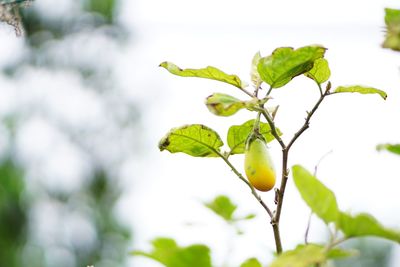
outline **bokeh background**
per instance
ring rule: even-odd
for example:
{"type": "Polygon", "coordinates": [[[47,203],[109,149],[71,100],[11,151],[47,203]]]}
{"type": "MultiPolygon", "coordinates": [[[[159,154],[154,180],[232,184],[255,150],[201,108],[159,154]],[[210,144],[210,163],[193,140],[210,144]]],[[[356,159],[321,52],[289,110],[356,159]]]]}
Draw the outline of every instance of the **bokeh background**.
{"type": "MultiPolygon", "coordinates": [[[[127,255],[134,249],[148,250],[150,240],[158,236],[174,237],[180,244],[205,243],[212,249],[215,266],[237,266],[246,258],[256,256],[265,263],[271,260],[274,247],[272,232],[265,214],[242,183],[217,159],[196,159],[183,155],[158,152],[157,142],[170,128],[190,123],[203,123],[218,131],[224,137],[230,125],[247,121],[251,113],[244,111],[233,117],[223,118],[213,116],[203,105],[204,98],[216,91],[244,97],[229,86],[211,81],[174,77],[156,66],[166,59],[183,67],[198,68],[211,65],[249,80],[251,58],[258,51],[267,56],[276,47],[321,44],[328,48],[326,55],[331,67],[333,85],[362,84],[384,89],[390,97],[385,101],[376,96],[340,95],[329,97],[312,120],[311,127],[293,147],[290,165],[301,164],[312,170],[326,154],[318,169],[319,178],[335,191],[341,208],[354,212],[366,211],[374,215],[387,226],[400,226],[400,203],[398,199],[399,157],[374,150],[377,143],[400,142],[399,115],[400,54],[380,48],[384,35],[384,7],[399,7],[397,1],[320,1],[205,0],[200,2],[176,0],[36,0],[21,10],[23,34],[17,37],[13,27],[3,22],[0,26],[0,267],[35,266],[77,267],[89,265],[155,267],[160,265],[147,259],[127,255]],[[228,195],[239,207],[239,213],[257,213],[256,219],[239,225],[244,235],[237,236],[235,230],[204,208],[202,204],[218,194],[228,195]]],[[[280,104],[277,122],[287,141],[302,123],[307,110],[319,96],[310,80],[297,78],[287,87],[275,91],[272,102],[280,104]]],[[[289,183],[281,225],[284,248],[291,248],[303,240],[309,212],[291,183],[289,183]]],[[[376,239],[364,239],[348,245],[363,248],[363,262],[338,262],[336,266],[400,266],[399,247],[376,239]]],[[[323,241],[329,236],[320,222],[315,217],[311,222],[310,240],[323,241]]],[[[279,145],[270,143],[276,166],[280,166],[279,145]]],[[[236,155],[233,160],[240,169],[243,158],[236,155]]],[[[272,204],[272,193],[264,193],[263,197],[272,204]]]]}

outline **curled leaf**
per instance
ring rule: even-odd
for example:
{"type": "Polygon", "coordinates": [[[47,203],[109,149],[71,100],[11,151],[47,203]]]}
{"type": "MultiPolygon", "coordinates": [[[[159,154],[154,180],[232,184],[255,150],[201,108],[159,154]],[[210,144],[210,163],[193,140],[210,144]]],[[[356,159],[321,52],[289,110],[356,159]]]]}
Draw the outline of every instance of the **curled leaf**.
{"type": "Polygon", "coordinates": [[[383,98],[385,101],[387,97],[387,96],[386,92],[382,91],[382,90],[371,87],[359,86],[360,85],[355,85],[353,86],[340,86],[335,89],[333,93],[351,93],[370,94],[377,94],[383,98]]]}
{"type": "Polygon", "coordinates": [[[205,103],[210,112],[211,112],[216,115],[221,116],[230,116],[234,114],[241,109],[246,107],[246,102],[229,95],[220,93],[213,93],[215,94],[208,96],[205,102],[205,103]]]}
{"type": "Polygon", "coordinates": [[[251,76],[251,80],[255,88],[256,88],[260,87],[262,80],[259,73],[257,69],[261,56],[260,52],[257,52],[254,56],[252,62],[250,76],[251,76]]]}

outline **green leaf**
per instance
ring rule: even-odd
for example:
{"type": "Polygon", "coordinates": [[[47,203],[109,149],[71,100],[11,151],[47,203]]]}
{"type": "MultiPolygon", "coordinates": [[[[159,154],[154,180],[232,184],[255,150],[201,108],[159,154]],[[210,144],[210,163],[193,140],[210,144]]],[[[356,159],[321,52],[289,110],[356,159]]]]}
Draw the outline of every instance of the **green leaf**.
{"type": "Polygon", "coordinates": [[[296,249],[287,251],[278,256],[268,267],[309,267],[315,264],[319,264],[323,263],[327,260],[325,253],[324,248],[318,245],[312,244],[306,245],[299,245],[296,249]]]}
{"type": "Polygon", "coordinates": [[[107,21],[108,22],[112,22],[112,21],[115,16],[115,14],[116,0],[88,0],[90,1],[85,1],[85,9],[91,12],[95,12],[102,15],[107,21]]]}
{"type": "Polygon", "coordinates": [[[315,214],[319,217],[327,224],[330,222],[336,222],[339,216],[339,212],[337,203],[336,198],[333,192],[324,185],[315,177],[303,167],[299,165],[292,166],[293,176],[294,182],[302,197],[307,204],[315,214]]]}
{"type": "Polygon", "coordinates": [[[237,208],[237,204],[236,206],[229,198],[229,197],[222,195],[216,197],[213,201],[204,204],[207,207],[227,221],[233,221],[233,214],[237,208]]]}
{"type": "Polygon", "coordinates": [[[381,144],[377,145],[376,149],[379,151],[384,150],[386,150],[390,152],[395,154],[400,155],[400,144],[381,144]]]}
{"type": "Polygon", "coordinates": [[[385,10],[385,18],[386,30],[385,39],[382,45],[384,48],[388,48],[396,51],[400,51],[400,10],[387,8],[385,10]]]}
{"type": "Polygon", "coordinates": [[[255,258],[250,258],[240,265],[240,267],[262,267],[261,263],[255,258]]]}
{"type": "Polygon", "coordinates": [[[243,219],[244,220],[250,220],[256,217],[256,214],[250,214],[246,215],[243,219]]]}
{"type": "Polygon", "coordinates": [[[263,81],[270,85],[273,88],[278,88],[285,85],[297,76],[305,73],[313,68],[314,61],[320,58],[323,58],[326,48],[319,46],[307,46],[293,50],[293,48],[287,47],[277,48],[270,56],[261,58],[258,65],[258,71],[263,81]]]}
{"type": "Polygon", "coordinates": [[[353,249],[351,250],[346,250],[339,248],[332,248],[332,249],[328,251],[326,255],[328,259],[342,259],[350,257],[358,256],[359,255],[359,251],[353,249]]]}
{"type": "Polygon", "coordinates": [[[211,262],[210,251],[208,247],[204,245],[192,245],[185,248],[182,248],[172,257],[171,262],[167,267],[189,267],[187,266],[196,267],[210,267],[212,266],[211,262]]]}
{"type": "Polygon", "coordinates": [[[229,75],[218,69],[214,67],[210,66],[200,69],[181,69],[176,65],[170,62],[164,62],[159,65],[171,73],[183,77],[193,77],[204,78],[208,79],[215,80],[227,83],[239,88],[244,88],[248,85],[241,81],[237,75],[229,75]]]}
{"type": "Polygon", "coordinates": [[[212,267],[209,248],[206,246],[197,244],[184,247],[179,247],[173,239],[167,238],[158,238],[152,241],[153,249],[151,252],[146,252],[137,250],[130,253],[133,255],[140,256],[144,256],[152,259],[162,264],[167,267],[185,267],[189,266],[194,267],[212,267]]]}
{"type": "Polygon", "coordinates": [[[337,227],[348,237],[353,237],[372,236],[379,237],[394,241],[400,244],[400,231],[398,231],[384,227],[372,216],[368,214],[363,213],[353,216],[347,213],[341,212],[339,220],[337,223],[337,227]]]}
{"type": "MultiPolygon", "coordinates": [[[[248,121],[241,125],[234,125],[229,128],[227,138],[228,145],[231,150],[230,154],[240,154],[244,153],[245,149],[245,143],[250,133],[252,132],[255,120],[254,119],[248,121]]],[[[269,142],[275,139],[271,132],[269,124],[267,123],[260,122],[260,132],[265,138],[266,142],[269,142]]],[[[281,135],[280,129],[277,129],[278,134],[281,135]]]]}
{"type": "Polygon", "coordinates": [[[340,86],[335,89],[334,93],[347,93],[345,92],[353,93],[370,94],[377,94],[381,96],[385,101],[387,97],[386,91],[385,93],[384,91],[374,88],[370,87],[366,87],[357,85],[353,86],[340,86]]]}
{"type": "Polygon", "coordinates": [[[316,244],[308,244],[306,245],[298,245],[294,250],[290,250],[283,253],[279,256],[276,259],[269,267],[308,267],[315,266],[315,264],[321,264],[325,263],[329,259],[341,259],[358,255],[358,252],[354,250],[344,250],[340,248],[333,248],[327,251],[326,247],[322,245],[316,244]]]}
{"type": "Polygon", "coordinates": [[[251,72],[250,73],[252,82],[256,89],[257,88],[261,85],[261,83],[262,81],[259,73],[257,69],[259,62],[261,58],[261,56],[260,52],[257,52],[254,56],[252,62],[251,68],[251,72]]]}
{"type": "Polygon", "coordinates": [[[385,24],[388,25],[392,23],[400,23],[400,10],[397,9],[385,8],[385,24]]]}
{"type": "Polygon", "coordinates": [[[215,93],[206,98],[205,103],[210,112],[216,115],[221,116],[230,116],[234,114],[241,109],[245,108],[252,109],[259,104],[258,100],[259,99],[255,98],[249,101],[242,101],[232,96],[226,94],[220,93],[215,93]]]}
{"type": "Polygon", "coordinates": [[[179,248],[178,247],[175,241],[175,240],[168,238],[158,238],[152,241],[153,249],[150,253],[138,250],[133,251],[131,254],[137,256],[139,256],[138,255],[147,257],[166,265],[168,264],[170,260],[179,248]]]}
{"type": "Polygon", "coordinates": [[[160,151],[167,150],[172,153],[182,152],[195,157],[219,157],[218,153],[223,143],[217,132],[211,129],[206,126],[199,124],[191,124],[193,125],[188,125],[177,128],[173,128],[165,137],[163,137],[159,143],[159,147],[160,151]]]}
{"type": "Polygon", "coordinates": [[[309,71],[305,73],[305,76],[309,77],[315,81],[319,84],[326,82],[329,78],[331,73],[330,70],[327,59],[322,58],[318,58],[320,59],[315,60],[313,68],[309,71]]]}

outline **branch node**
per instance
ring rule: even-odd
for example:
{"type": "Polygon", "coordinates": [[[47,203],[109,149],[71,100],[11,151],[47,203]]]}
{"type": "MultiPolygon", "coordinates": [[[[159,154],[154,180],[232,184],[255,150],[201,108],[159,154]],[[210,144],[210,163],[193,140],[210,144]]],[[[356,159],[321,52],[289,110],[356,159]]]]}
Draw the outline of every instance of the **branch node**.
{"type": "Polygon", "coordinates": [[[279,200],[279,192],[280,192],[278,188],[275,188],[275,194],[274,201],[275,205],[277,205],[279,200]]]}

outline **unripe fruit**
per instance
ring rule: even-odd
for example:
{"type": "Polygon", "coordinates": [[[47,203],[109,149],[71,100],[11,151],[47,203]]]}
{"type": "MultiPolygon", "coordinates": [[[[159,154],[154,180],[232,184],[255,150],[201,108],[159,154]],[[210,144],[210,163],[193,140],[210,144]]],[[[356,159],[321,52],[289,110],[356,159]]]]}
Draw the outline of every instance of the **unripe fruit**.
{"type": "Polygon", "coordinates": [[[246,175],[249,181],[253,186],[255,188],[261,191],[267,191],[271,190],[274,186],[276,181],[276,177],[275,172],[266,144],[264,140],[258,137],[250,137],[246,145],[244,166],[246,175]]]}

